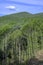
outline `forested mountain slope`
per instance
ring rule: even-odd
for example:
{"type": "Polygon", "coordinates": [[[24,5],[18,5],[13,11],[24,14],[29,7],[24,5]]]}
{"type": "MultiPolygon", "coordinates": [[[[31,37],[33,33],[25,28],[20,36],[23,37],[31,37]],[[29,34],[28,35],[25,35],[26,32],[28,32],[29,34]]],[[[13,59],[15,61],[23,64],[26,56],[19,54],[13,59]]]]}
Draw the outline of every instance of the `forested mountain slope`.
{"type": "MultiPolygon", "coordinates": [[[[2,59],[6,60],[4,59],[7,59],[6,63],[7,62],[7,65],[8,65],[8,63],[12,63],[11,62],[17,65],[19,64],[17,64],[19,60],[19,63],[24,63],[29,59],[32,57],[36,57],[36,52],[40,51],[42,49],[43,51],[43,13],[33,14],[25,12],[19,12],[21,13],[13,14],[9,15],[0,17],[0,54],[3,52],[4,55],[5,53],[5,57],[6,58],[1,58],[1,55],[0,58],[0,62],[4,60],[2,59]]],[[[2,56],[3,57],[3,54],[2,56]]]]}

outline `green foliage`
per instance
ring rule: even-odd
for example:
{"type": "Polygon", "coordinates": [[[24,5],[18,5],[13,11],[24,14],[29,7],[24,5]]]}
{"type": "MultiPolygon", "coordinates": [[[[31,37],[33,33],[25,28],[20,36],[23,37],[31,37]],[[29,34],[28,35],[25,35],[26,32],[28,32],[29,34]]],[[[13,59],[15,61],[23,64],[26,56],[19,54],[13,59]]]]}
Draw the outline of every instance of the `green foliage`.
{"type": "MultiPolygon", "coordinates": [[[[35,54],[38,50],[43,49],[43,13],[41,14],[33,14],[35,15],[25,12],[21,13],[19,13],[5,16],[1,17],[0,18],[0,48],[3,50],[5,50],[6,54],[4,54],[8,56],[6,57],[9,64],[10,62],[11,64],[11,60],[14,65],[15,62],[15,65],[21,64],[19,63],[24,64],[24,62],[31,58],[33,56],[35,56],[35,54]],[[20,60],[20,63],[19,62],[20,60]]],[[[0,50],[0,55],[1,53],[0,57],[2,57],[4,56],[1,56],[3,51],[0,50]]]]}

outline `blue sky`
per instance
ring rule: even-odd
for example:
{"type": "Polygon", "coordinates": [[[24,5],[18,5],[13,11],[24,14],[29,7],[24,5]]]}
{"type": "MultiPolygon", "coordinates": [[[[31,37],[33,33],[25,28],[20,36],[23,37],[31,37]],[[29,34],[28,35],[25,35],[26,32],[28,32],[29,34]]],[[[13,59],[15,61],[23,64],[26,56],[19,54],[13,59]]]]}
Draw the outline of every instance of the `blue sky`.
{"type": "Polygon", "coordinates": [[[0,0],[0,16],[11,14],[20,12],[24,12],[25,10],[25,12],[34,13],[32,14],[43,12],[43,0],[0,0]]]}

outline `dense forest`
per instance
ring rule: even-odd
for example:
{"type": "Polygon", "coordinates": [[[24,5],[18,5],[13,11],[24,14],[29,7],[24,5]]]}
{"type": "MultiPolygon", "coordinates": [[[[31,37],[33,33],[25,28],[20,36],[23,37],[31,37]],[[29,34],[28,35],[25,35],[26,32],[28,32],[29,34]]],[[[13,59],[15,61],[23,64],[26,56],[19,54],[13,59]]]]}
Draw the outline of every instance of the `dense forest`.
{"type": "MultiPolygon", "coordinates": [[[[40,60],[40,58],[38,58],[39,55],[37,53],[42,50],[43,53],[43,13],[33,14],[25,12],[19,12],[21,13],[13,14],[9,15],[0,17],[0,65],[32,65],[27,63],[29,63],[29,60],[31,60],[31,58],[36,58],[37,57],[37,60],[40,60]]],[[[42,58],[41,60],[43,60],[42,58]]]]}

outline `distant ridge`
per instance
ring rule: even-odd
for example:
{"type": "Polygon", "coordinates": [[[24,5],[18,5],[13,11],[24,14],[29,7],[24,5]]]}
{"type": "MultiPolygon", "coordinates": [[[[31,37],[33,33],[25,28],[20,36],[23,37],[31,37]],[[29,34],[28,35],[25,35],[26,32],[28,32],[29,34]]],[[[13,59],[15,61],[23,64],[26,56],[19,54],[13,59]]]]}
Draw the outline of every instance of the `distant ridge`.
{"type": "Polygon", "coordinates": [[[19,16],[17,17],[21,16],[19,17],[25,17],[36,16],[43,16],[43,11],[42,13],[38,13],[34,14],[27,12],[18,12],[20,13],[15,13],[3,16],[1,15],[3,14],[0,14],[1,16],[0,17],[8,17],[12,16],[16,17],[19,16]]]}
{"type": "Polygon", "coordinates": [[[26,12],[18,12],[20,13],[15,13],[3,16],[0,16],[1,17],[9,16],[13,15],[11,16],[18,15],[20,16],[21,15],[25,16],[23,15],[28,15],[26,16],[31,15],[33,14],[26,12]]]}

